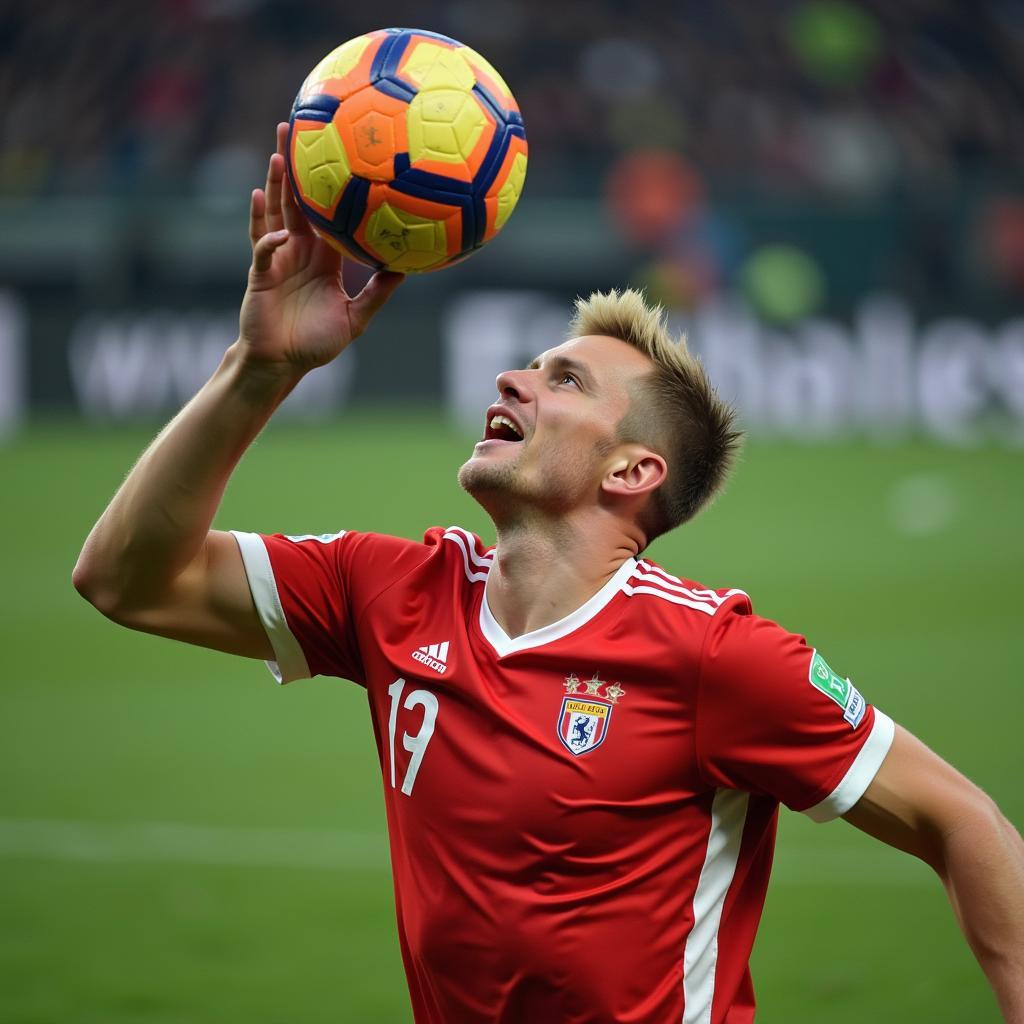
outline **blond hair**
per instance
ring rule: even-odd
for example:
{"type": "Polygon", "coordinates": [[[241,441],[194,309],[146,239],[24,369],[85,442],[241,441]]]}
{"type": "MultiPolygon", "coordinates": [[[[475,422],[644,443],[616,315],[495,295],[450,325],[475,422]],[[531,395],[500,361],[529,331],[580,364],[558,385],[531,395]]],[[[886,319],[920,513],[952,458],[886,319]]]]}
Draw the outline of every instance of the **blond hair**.
{"type": "Polygon", "coordinates": [[[587,300],[578,297],[569,327],[570,337],[609,336],[622,340],[649,357],[655,366],[642,382],[618,428],[619,440],[645,445],[664,457],[669,468],[666,480],[653,494],[642,515],[640,524],[648,541],[694,517],[721,490],[741,446],[742,432],[736,429],[736,411],[716,393],[699,359],[688,350],[684,337],[671,338],[662,307],[649,305],[640,290],[614,290],[592,293],[587,300]]]}

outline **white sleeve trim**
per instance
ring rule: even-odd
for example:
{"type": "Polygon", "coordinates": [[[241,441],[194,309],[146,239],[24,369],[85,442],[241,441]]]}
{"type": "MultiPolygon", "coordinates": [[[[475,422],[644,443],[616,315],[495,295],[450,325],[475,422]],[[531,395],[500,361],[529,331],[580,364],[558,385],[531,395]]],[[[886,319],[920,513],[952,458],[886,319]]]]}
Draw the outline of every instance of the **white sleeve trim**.
{"type": "Polygon", "coordinates": [[[266,661],[267,666],[278,683],[286,683],[296,679],[309,678],[310,673],[302,648],[289,628],[281,602],[268,552],[261,536],[254,533],[231,531],[239,547],[245,568],[251,593],[259,616],[276,655],[276,661],[266,661]]]}
{"type": "Polygon", "coordinates": [[[860,799],[876,775],[892,744],[895,728],[893,720],[875,707],[873,728],[869,736],[841,781],[828,797],[803,812],[815,822],[827,822],[849,811],[860,799]]]}

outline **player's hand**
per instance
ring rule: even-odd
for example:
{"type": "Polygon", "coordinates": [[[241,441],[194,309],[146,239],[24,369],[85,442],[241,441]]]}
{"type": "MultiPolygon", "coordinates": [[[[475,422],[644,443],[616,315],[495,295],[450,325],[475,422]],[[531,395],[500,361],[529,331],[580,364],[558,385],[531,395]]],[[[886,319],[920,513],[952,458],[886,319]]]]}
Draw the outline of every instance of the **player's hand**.
{"type": "Polygon", "coordinates": [[[283,123],[277,126],[277,152],[270,158],[265,188],[252,191],[249,229],[253,258],[240,316],[240,346],[246,360],[290,371],[305,371],[329,362],[366,329],[370,320],[405,277],[400,273],[377,271],[357,296],[348,296],[341,279],[342,255],[317,236],[296,205],[285,176],[284,150],[288,126],[283,123]]]}

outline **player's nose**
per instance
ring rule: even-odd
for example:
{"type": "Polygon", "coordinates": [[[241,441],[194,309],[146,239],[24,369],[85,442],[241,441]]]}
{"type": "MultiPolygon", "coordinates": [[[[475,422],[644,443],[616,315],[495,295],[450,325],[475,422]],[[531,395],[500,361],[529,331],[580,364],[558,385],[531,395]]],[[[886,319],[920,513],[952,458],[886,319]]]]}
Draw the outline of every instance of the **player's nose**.
{"type": "Polygon", "coordinates": [[[536,371],[524,370],[506,370],[498,375],[496,379],[496,387],[500,396],[504,398],[513,398],[520,402],[530,401],[532,397],[532,388],[530,384],[530,374],[536,371]]]}

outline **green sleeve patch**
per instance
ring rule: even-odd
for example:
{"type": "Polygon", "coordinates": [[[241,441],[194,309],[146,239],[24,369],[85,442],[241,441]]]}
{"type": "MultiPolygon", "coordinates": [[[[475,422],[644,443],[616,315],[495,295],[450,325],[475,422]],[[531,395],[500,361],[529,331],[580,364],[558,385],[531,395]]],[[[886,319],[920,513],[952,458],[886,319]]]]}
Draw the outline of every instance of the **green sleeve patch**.
{"type": "Polygon", "coordinates": [[[844,712],[844,718],[855,730],[863,719],[866,707],[863,697],[849,679],[841,677],[833,671],[822,656],[815,650],[810,664],[808,676],[810,683],[835,702],[844,712]]]}
{"type": "Polygon", "coordinates": [[[810,666],[809,675],[810,682],[822,692],[833,700],[841,707],[845,709],[849,696],[850,682],[834,673],[823,657],[815,650],[810,666]]]}

